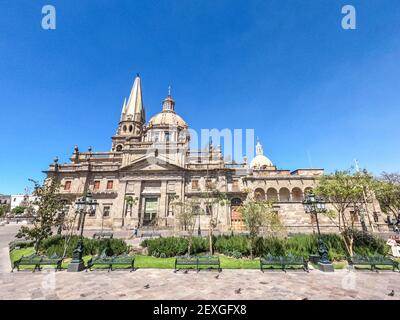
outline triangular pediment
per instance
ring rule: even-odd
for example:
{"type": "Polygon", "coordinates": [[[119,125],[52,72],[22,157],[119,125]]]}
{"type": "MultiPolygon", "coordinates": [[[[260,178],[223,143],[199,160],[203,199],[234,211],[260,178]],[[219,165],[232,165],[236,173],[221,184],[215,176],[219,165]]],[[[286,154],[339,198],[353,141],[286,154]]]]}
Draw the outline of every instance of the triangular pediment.
{"type": "Polygon", "coordinates": [[[125,166],[120,168],[121,171],[129,171],[133,170],[138,171],[138,170],[143,171],[161,171],[176,170],[180,170],[185,169],[175,164],[169,162],[165,159],[163,159],[159,157],[151,156],[147,156],[149,157],[140,158],[125,166]]]}

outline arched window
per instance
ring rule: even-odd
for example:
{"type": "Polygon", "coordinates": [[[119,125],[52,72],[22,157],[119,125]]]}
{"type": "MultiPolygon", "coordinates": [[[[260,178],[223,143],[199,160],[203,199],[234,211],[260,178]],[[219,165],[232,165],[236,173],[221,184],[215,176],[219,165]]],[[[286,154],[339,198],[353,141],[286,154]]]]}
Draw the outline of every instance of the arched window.
{"type": "Polygon", "coordinates": [[[129,132],[132,132],[133,130],[133,126],[131,124],[129,127],[129,132]]]}
{"type": "Polygon", "coordinates": [[[123,132],[126,132],[127,130],[127,126],[125,124],[123,127],[123,132]]]}
{"type": "Polygon", "coordinates": [[[255,188],[254,195],[255,199],[259,201],[265,200],[265,191],[261,188],[257,188],[256,190],[255,188]]]}
{"type": "Polygon", "coordinates": [[[289,189],[285,188],[281,188],[279,192],[279,198],[281,202],[289,202],[290,200],[290,193],[289,189]]]}
{"type": "Polygon", "coordinates": [[[267,200],[277,201],[278,199],[278,195],[277,190],[273,188],[269,188],[267,191],[267,200]]]}
{"type": "Polygon", "coordinates": [[[292,189],[292,201],[297,202],[299,202],[303,201],[303,194],[301,189],[297,187],[296,187],[292,189]]]}
{"type": "Polygon", "coordinates": [[[116,148],[116,150],[117,152],[121,152],[122,150],[122,145],[118,145],[116,148]]]}

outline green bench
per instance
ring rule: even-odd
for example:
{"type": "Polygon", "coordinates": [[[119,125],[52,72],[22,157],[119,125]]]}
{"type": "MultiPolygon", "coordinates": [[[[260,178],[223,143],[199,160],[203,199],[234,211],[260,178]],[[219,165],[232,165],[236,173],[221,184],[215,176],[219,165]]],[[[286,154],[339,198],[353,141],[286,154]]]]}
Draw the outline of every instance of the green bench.
{"type": "Polygon", "coordinates": [[[105,251],[102,251],[104,252],[100,255],[94,258],[92,258],[88,261],[87,266],[90,271],[91,271],[94,266],[98,267],[101,269],[108,269],[108,272],[113,271],[113,266],[119,265],[124,266],[129,266],[131,272],[135,270],[134,265],[135,257],[127,254],[108,256],[105,255],[105,251]]]}
{"type": "Polygon", "coordinates": [[[99,233],[94,233],[93,235],[93,239],[112,239],[113,237],[113,233],[111,232],[97,232],[99,233]]]}
{"type": "Polygon", "coordinates": [[[391,266],[394,272],[396,268],[400,272],[399,266],[399,262],[395,261],[390,258],[380,255],[368,256],[353,255],[353,256],[348,258],[348,263],[356,269],[358,265],[359,266],[370,266],[370,270],[372,271],[376,271],[380,270],[376,267],[378,266],[391,266]]]}
{"type": "Polygon", "coordinates": [[[195,268],[199,273],[200,269],[200,266],[208,266],[209,268],[216,267],[220,273],[222,270],[219,257],[215,256],[178,256],[175,260],[175,272],[179,270],[177,266],[184,267],[189,267],[195,268]]]}
{"type": "Polygon", "coordinates": [[[302,257],[292,256],[294,255],[282,256],[273,256],[269,254],[260,258],[260,269],[263,273],[265,269],[272,269],[274,265],[275,266],[279,266],[285,273],[288,266],[295,267],[301,266],[301,267],[304,271],[309,272],[308,263],[308,261],[302,257]],[[266,267],[271,266],[268,268],[266,267]]]}
{"type": "Polygon", "coordinates": [[[53,255],[50,257],[43,256],[35,254],[33,254],[29,256],[23,256],[19,259],[15,261],[14,260],[13,267],[11,271],[12,272],[13,272],[15,268],[19,271],[21,266],[34,266],[33,273],[37,270],[42,270],[41,266],[50,265],[55,265],[56,267],[55,271],[62,270],[62,264],[63,258],[56,256],[58,255],[53,255]]]}

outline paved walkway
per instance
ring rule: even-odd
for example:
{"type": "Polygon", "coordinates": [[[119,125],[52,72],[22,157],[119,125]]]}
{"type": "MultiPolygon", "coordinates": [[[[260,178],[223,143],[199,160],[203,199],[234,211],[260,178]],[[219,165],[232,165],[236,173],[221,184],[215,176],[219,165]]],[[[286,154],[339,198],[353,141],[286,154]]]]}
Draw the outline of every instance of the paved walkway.
{"type": "Polygon", "coordinates": [[[0,299],[201,299],[322,299],[400,299],[400,273],[384,272],[378,274],[371,272],[351,272],[344,270],[333,273],[325,274],[315,270],[307,274],[303,272],[284,272],[262,273],[257,270],[223,270],[216,280],[217,272],[204,271],[199,273],[191,272],[185,274],[181,272],[175,273],[171,270],[149,269],[140,269],[134,272],[118,271],[110,272],[100,271],[76,273],[45,271],[34,273],[26,272],[0,274],[0,299]],[[395,293],[393,297],[388,295],[393,289],[395,293]]]}
{"type": "Polygon", "coordinates": [[[214,271],[202,271],[198,273],[190,271],[186,274],[181,271],[175,273],[171,270],[149,269],[140,269],[134,272],[124,271],[116,271],[112,272],[102,271],[71,273],[65,271],[57,272],[46,270],[34,273],[27,271],[10,273],[10,263],[8,257],[7,244],[17,229],[12,226],[0,227],[0,299],[179,299],[297,299],[400,299],[400,273],[394,273],[390,271],[380,272],[339,270],[332,273],[323,273],[317,270],[313,270],[308,274],[302,271],[284,273],[280,271],[263,273],[257,270],[224,270],[219,274],[214,271]],[[388,294],[394,291],[394,297],[388,294]]]}

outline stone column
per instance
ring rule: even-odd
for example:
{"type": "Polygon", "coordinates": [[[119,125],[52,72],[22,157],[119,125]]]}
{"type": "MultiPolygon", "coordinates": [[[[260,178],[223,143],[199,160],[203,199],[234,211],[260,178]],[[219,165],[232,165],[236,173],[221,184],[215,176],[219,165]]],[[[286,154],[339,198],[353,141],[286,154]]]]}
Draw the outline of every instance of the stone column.
{"type": "Polygon", "coordinates": [[[132,210],[131,223],[133,224],[133,228],[136,224],[137,227],[139,224],[139,215],[141,211],[140,209],[141,207],[141,192],[142,182],[140,181],[135,181],[134,189],[134,193],[133,198],[137,198],[136,203],[132,206],[132,210]]]}
{"type": "Polygon", "coordinates": [[[159,221],[162,226],[166,225],[165,224],[167,213],[167,181],[163,180],[165,181],[161,181],[160,195],[159,204],[159,213],[158,211],[159,217],[159,221]]]}
{"type": "Polygon", "coordinates": [[[113,204],[111,210],[112,224],[113,228],[121,229],[123,226],[125,199],[126,190],[127,182],[125,181],[119,181],[118,185],[115,191],[117,192],[117,197],[113,200],[113,204]]]}

